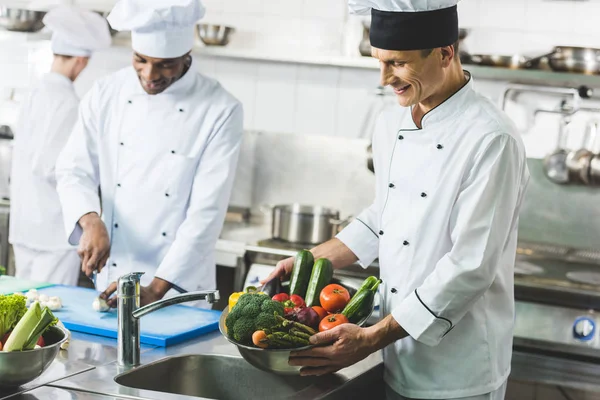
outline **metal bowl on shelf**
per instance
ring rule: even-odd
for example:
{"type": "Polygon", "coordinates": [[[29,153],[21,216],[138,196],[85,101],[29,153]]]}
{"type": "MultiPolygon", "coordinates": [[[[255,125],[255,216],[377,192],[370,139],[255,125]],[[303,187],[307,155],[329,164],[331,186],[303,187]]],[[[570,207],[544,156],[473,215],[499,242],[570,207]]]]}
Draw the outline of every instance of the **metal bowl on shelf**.
{"type": "Polygon", "coordinates": [[[24,32],[39,32],[44,26],[42,21],[46,13],[42,11],[37,11],[0,6],[0,27],[1,27],[9,31],[24,32]]]}
{"type": "Polygon", "coordinates": [[[225,46],[229,43],[231,35],[235,32],[235,28],[229,26],[210,24],[196,24],[196,31],[200,40],[207,46],[225,46]]]}
{"type": "Polygon", "coordinates": [[[587,74],[591,75],[600,74],[600,49],[596,48],[557,46],[549,56],[548,54],[548,62],[552,70],[559,72],[569,72],[587,74]]]}
{"type": "MultiPolygon", "coordinates": [[[[292,349],[264,349],[252,346],[244,345],[236,342],[228,336],[225,321],[229,311],[229,307],[226,307],[221,314],[219,322],[219,328],[221,333],[228,341],[236,346],[240,354],[248,363],[261,370],[280,375],[299,375],[301,367],[297,366],[290,366],[288,362],[291,351],[299,351],[309,349],[315,346],[311,345],[292,349]]],[[[341,285],[347,289],[352,297],[358,289],[355,285],[344,279],[333,278],[330,282],[341,285]]],[[[355,325],[364,326],[373,313],[375,306],[373,306],[368,315],[355,325]]],[[[284,282],[284,292],[289,286],[289,282],[284,282]]]]}
{"type": "Polygon", "coordinates": [[[50,328],[43,335],[46,345],[42,348],[27,351],[15,352],[0,352],[0,388],[17,387],[28,383],[34,380],[47,370],[56,357],[60,350],[60,346],[68,339],[67,333],[61,327],[55,326],[50,328]]]}
{"type": "Polygon", "coordinates": [[[469,58],[469,63],[472,64],[484,66],[499,67],[513,69],[519,69],[527,67],[528,63],[530,59],[524,56],[518,55],[508,55],[486,54],[472,54],[469,58]]]}

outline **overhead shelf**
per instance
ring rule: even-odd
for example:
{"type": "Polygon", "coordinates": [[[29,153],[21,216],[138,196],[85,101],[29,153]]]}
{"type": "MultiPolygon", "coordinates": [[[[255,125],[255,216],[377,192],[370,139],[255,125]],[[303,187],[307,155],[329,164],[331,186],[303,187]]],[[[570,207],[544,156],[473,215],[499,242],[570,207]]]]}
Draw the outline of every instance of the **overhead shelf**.
{"type": "MultiPolygon", "coordinates": [[[[379,70],[379,64],[377,60],[370,57],[334,55],[313,55],[296,53],[292,54],[285,54],[276,51],[264,52],[253,49],[243,49],[232,47],[208,47],[198,43],[193,50],[194,55],[231,59],[265,62],[302,64],[310,65],[373,70],[379,70]]],[[[595,88],[600,88],[600,75],[588,75],[572,73],[565,73],[542,70],[523,70],[465,64],[464,69],[470,71],[476,79],[492,80],[535,85],[566,87],[578,87],[582,85],[595,88]]],[[[130,36],[126,33],[119,33],[113,39],[113,46],[122,47],[131,47],[130,36]]],[[[23,34],[28,36],[27,40],[48,40],[51,36],[46,32],[42,31],[34,34],[23,34]]]]}
{"type": "MultiPolygon", "coordinates": [[[[378,70],[379,66],[378,61],[370,57],[352,56],[313,56],[297,54],[285,56],[274,52],[265,54],[251,50],[236,49],[224,47],[199,47],[195,50],[195,54],[224,58],[247,60],[305,64],[339,67],[378,70]]],[[[517,83],[556,86],[572,87],[587,86],[600,88],[600,75],[589,75],[570,73],[564,73],[542,70],[520,70],[504,68],[480,66],[464,64],[464,68],[472,73],[475,78],[490,80],[506,81],[517,83]]]]}

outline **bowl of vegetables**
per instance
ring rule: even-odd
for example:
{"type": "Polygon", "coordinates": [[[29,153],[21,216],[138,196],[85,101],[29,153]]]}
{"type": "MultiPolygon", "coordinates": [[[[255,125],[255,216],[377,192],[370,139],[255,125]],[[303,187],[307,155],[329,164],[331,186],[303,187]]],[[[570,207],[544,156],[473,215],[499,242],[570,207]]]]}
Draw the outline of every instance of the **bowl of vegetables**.
{"type": "Polygon", "coordinates": [[[30,382],[39,377],[50,365],[63,345],[68,339],[68,331],[57,325],[58,321],[48,307],[41,307],[39,303],[35,301],[27,310],[25,297],[21,295],[0,295],[0,387],[17,387],[30,382]]]}
{"type": "Polygon", "coordinates": [[[369,277],[359,286],[346,279],[333,277],[333,269],[330,261],[324,258],[314,260],[310,251],[302,250],[296,256],[293,270],[289,280],[281,282],[278,278],[268,282],[261,290],[251,287],[242,292],[231,294],[228,305],[222,313],[219,322],[219,329],[229,342],[236,345],[242,357],[256,368],[269,372],[285,375],[298,375],[301,367],[288,365],[288,361],[291,351],[297,351],[311,348],[309,338],[318,332],[328,330],[344,323],[352,323],[363,327],[374,310],[376,293],[381,280],[373,276],[369,277]]]}

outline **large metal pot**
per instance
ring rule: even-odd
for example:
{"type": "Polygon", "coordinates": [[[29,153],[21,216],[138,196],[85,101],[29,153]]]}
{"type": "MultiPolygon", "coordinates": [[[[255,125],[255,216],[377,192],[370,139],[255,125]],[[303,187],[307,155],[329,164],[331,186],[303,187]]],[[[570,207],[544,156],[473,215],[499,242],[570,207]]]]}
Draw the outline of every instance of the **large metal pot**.
{"type": "Polygon", "coordinates": [[[272,213],[272,238],[300,244],[314,245],[322,243],[334,237],[339,231],[350,219],[340,220],[338,211],[326,207],[295,204],[285,205],[268,206],[272,213]]]}

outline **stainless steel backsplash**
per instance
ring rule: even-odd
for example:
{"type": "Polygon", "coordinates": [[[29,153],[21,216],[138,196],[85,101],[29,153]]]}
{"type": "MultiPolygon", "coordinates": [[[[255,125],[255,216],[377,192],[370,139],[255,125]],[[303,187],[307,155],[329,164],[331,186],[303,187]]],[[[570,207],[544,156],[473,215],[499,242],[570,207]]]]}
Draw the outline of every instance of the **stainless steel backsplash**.
{"type": "MultiPolygon", "coordinates": [[[[260,214],[261,205],[288,204],[296,202],[301,204],[326,206],[339,210],[342,217],[356,214],[373,202],[375,177],[367,168],[367,153],[368,139],[351,139],[342,137],[298,135],[258,132],[246,132],[239,163],[231,203],[236,206],[249,207],[253,213],[260,214]]],[[[575,186],[560,186],[549,181],[544,174],[541,159],[528,159],[531,179],[521,212],[519,235],[520,241],[530,242],[588,250],[600,249],[600,189],[575,186]]]]}

